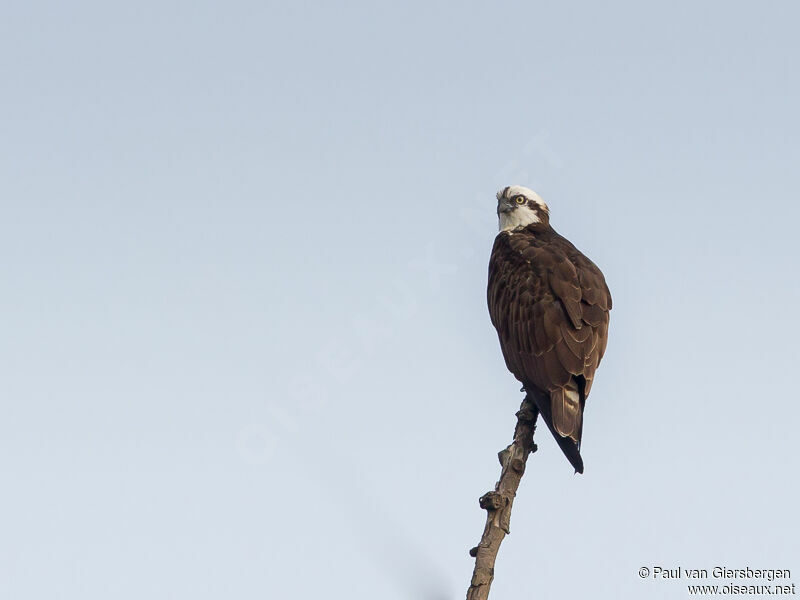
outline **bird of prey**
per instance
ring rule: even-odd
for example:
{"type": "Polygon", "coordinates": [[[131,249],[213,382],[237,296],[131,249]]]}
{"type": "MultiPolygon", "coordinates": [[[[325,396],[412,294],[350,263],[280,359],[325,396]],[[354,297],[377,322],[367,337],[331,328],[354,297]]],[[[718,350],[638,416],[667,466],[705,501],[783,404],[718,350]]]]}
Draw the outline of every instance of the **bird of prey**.
{"type": "Polygon", "coordinates": [[[539,411],[563,452],[578,473],[583,473],[583,462],[580,453],[585,402],[590,392],[595,373],[605,351],[612,300],[602,272],[597,266],[550,226],[548,207],[537,193],[523,186],[508,186],[497,193],[499,228],[490,257],[487,295],[491,321],[497,331],[504,358],[509,371],[522,383],[525,391],[532,396],[539,411]]]}

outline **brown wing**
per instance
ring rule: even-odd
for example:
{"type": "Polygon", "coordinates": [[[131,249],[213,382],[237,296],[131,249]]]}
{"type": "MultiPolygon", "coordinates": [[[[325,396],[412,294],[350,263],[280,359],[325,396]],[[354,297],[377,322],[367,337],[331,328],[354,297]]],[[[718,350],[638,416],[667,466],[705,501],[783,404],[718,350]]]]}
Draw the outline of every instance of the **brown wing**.
{"type": "Polygon", "coordinates": [[[526,386],[532,385],[549,395],[551,400],[552,426],[562,436],[571,438],[580,444],[583,407],[606,345],[611,298],[601,271],[568,241],[549,228],[545,231],[502,232],[496,238],[489,266],[488,302],[491,320],[498,332],[504,357],[509,370],[526,386]]]}

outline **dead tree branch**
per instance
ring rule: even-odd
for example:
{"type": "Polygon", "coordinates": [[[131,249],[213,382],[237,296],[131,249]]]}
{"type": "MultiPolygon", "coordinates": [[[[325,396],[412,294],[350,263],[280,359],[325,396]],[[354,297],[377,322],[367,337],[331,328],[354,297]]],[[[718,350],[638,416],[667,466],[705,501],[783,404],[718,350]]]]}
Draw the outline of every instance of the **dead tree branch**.
{"type": "Polygon", "coordinates": [[[515,428],[514,441],[497,455],[503,470],[494,491],[487,492],[479,500],[480,506],[487,511],[486,525],[480,543],[469,551],[476,560],[471,582],[467,595],[467,600],[487,600],[494,575],[494,567],[499,547],[506,534],[510,533],[510,520],[513,502],[522,477],[524,473],[528,456],[537,449],[533,439],[538,410],[529,392],[516,415],[518,420],[515,428]]]}

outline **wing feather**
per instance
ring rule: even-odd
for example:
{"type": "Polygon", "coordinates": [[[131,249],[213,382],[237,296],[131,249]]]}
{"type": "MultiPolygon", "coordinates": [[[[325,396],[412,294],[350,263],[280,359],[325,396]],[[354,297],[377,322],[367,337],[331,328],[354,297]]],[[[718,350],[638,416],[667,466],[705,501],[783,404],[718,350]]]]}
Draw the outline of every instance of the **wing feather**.
{"type": "Polygon", "coordinates": [[[497,330],[508,369],[526,386],[533,386],[550,395],[552,426],[559,435],[571,437],[579,446],[582,429],[582,411],[593,381],[594,375],[606,348],[611,297],[601,270],[569,242],[549,228],[541,229],[532,226],[520,232],[501,232],[496,238],[489,267],[489,283],[487,295],[491,320],[497,330]]]}

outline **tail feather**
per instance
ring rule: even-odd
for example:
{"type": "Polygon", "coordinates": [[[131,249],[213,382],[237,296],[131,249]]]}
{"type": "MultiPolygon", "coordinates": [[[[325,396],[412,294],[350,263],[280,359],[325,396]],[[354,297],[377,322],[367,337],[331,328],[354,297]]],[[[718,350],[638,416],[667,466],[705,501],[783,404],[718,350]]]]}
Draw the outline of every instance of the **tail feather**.
{"type": "Polygon", "coordinates": [[[562,388],[548,394],[537,394],[534,398],[542,417],[562,451],[577,473],[583,473],[584,467],[580,451],[580,447],[582,431],[582,417],[584,402],[578,389],[574,389],[570,388],[562,388]]]}
{"type": "Polygon", "coordinates": [[[555,429],[561,436],[571,438],[579,444],[580,442],[580,433],[582,429],[582,408],[580,400],[580,395],[576,385],[565,388],[560,388],[550,393],[550,400],[552,412],[552,422],[555,429]]]}

